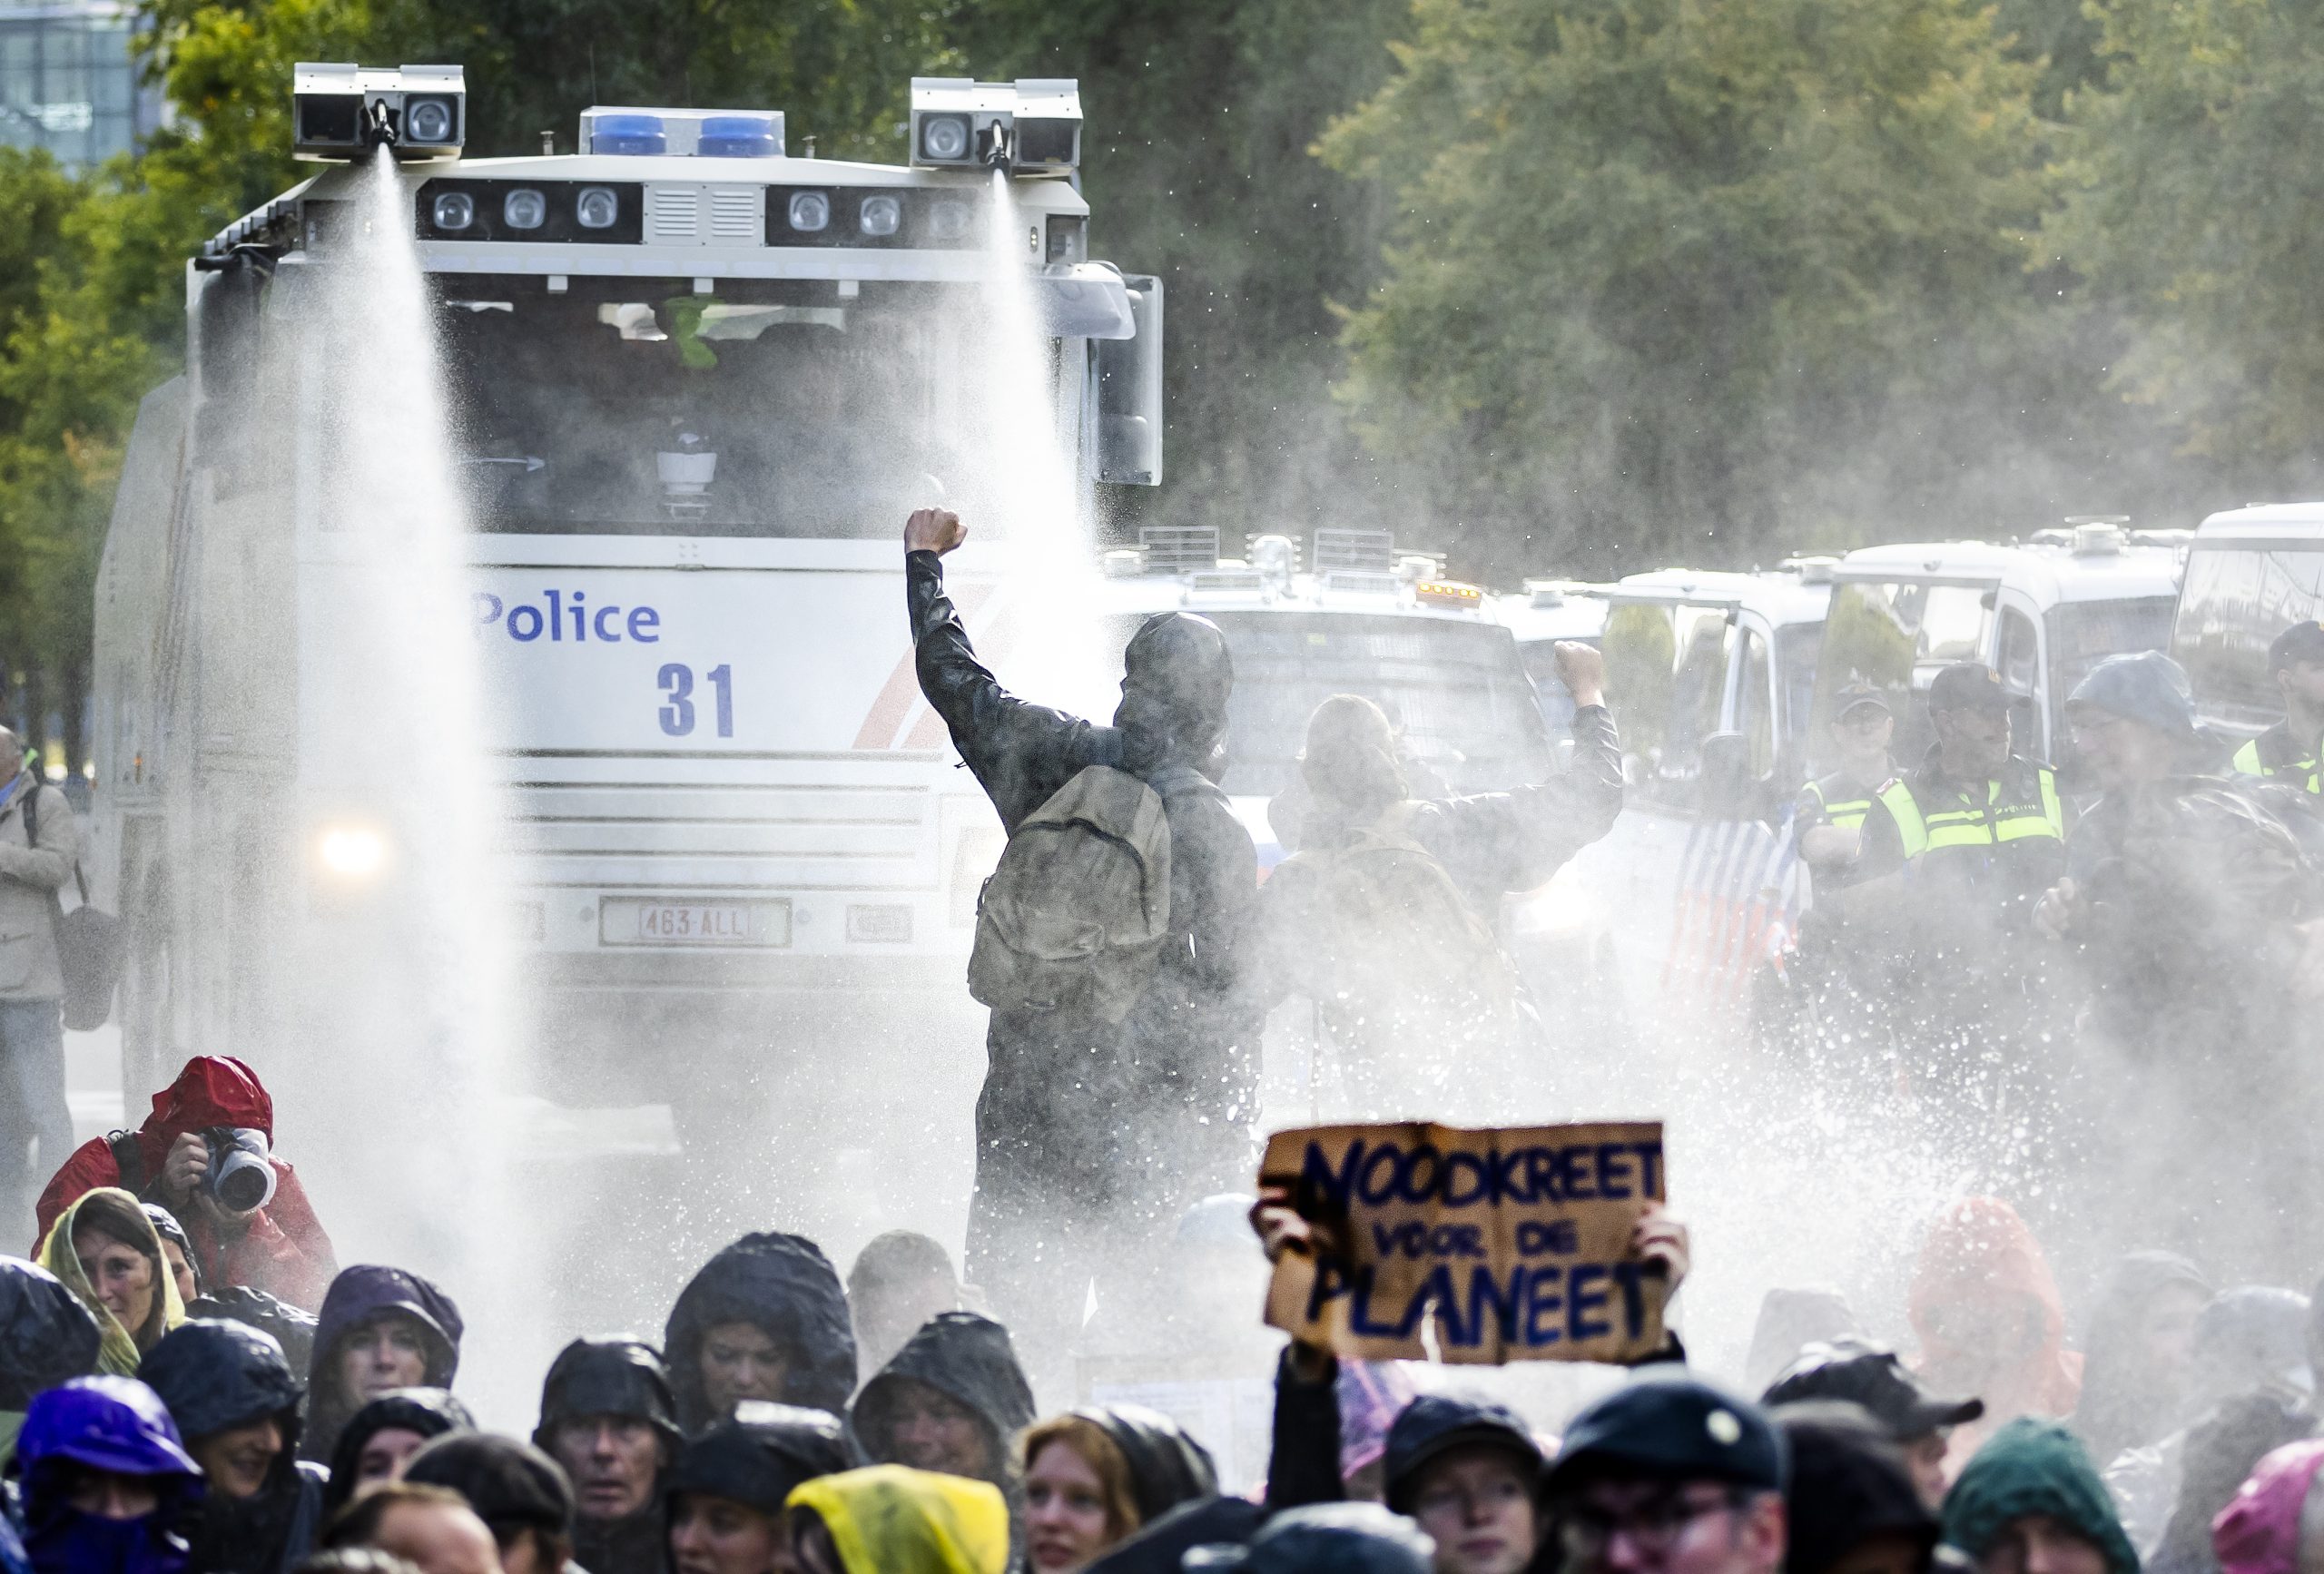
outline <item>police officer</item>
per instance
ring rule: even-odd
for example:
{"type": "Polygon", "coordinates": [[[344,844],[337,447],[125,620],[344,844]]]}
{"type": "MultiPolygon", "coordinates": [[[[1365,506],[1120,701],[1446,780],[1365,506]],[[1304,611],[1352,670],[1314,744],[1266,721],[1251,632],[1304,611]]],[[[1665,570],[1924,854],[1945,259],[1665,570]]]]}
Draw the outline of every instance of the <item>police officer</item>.
{"type": "Polygon", "coordinates": [[[2036,951],[2026,940],[2034,905],[2064,871],[2064,812],[2053,770],[2012,751],[2011,697],[1991,669],[1965,662],[1945,667],[1930,684],[1928,703],[1935,741],[1920,764],[1880,791],[1865,821],[1865,859],[1907,861],[1912,928],[1905,939],[1920,989],[1902,999],[1906,1014],[1896,1025],[1905,1038],[1927,1048],[1937,1091],[1999,1129],[2039,1077],[2030,1052],[2047,1007],[2036,951]]]}
{"type": "Polygon", "coordinates": [[[1818,898],[1891,871],[1904,863],[1901,850],[1890,843],[1879,861],[1866,861],[1863,827],[1876,798],[1898,774],[1889,752],[1896,723],[1880,691],[1860,682],[1841,690],[1828,733],[1839,769],[1806,785],[1794,808],[1800,858],[1814,872],[1818,898]]]}
{"type": "Polygon", "coordinates": [[[1881,691],[1858,682],[1841,690],[1827,734],[1837,770],[1804,786],[1794,806],[1794,825],[1799,855],[1813,875],[1813,905],[1802,919],[1797,958],[1799,999],[1808,1013],[1802,1022],[1811,1053],[1842,1052],[1855,1065],[1881,1024],[1878,1004],[1888,987],[1888,960],[1895,949],[1876,931],[1885,910],[1876,891],[1852,894],[1905,867],[1902,842],[1884,838],[1876,856],[1866,856],[1866,820],[1875,812],[1876,798],[1898,775],[1890,751],[1896,720],[1881,691]]]}
{"type": "Polygon", "coordinates": [[[2319,770],[2319,755],[2324,755],[2324,623],[2309,619],[2290,626],[2272,642],[2269,653],[2269,674],[2283,697],[2286,719],[2245,744],[2233,757],[2232,770],[2240,775],[2273,779],[2312,794],[2324,793],[2324,770],[2319,770]]]}
{"type": "Polygon", "coordinates": [[[1883,812],[1866,816],[1864,858],[1910,861],[1931,899],[1950,900],[1959,920],[1947,925],[1966,960],[1984,936],[1998,939],[2023,931],[2034,904],[2063,871],[2064,816],[2053,769],[2014,753],[2010,698],[1995,674],[1980,664],[1965,662],[1944,668],[1931,684],[1927,701],[1936,740],[1918,767],[1884,787],[1876,796],[1883,812]]]}

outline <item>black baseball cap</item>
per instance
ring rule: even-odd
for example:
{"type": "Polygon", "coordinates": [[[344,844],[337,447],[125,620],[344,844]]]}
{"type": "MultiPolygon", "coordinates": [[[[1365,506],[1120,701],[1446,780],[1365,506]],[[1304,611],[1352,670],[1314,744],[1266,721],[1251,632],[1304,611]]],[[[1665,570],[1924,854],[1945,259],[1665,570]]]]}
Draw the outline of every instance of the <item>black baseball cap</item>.
{"type": "Polygon", "coordinates": [[[2299,662],[2324,662],[2324,622],[2309,619],[2291,625],[2278,635],[2269,648],[2269,669],[2271,673],[2282,670],[2299,662]]]}
{"type": "Polygon", "coordinates": [[[1892,1350],[1851,1337],[1807,1345],[1767,1390],[1761,1402],[1770,1406],[1816,1400],[1848,1401],[1860,1406],[1899,1441],[1979,1419],[1986,1409],[1981,1398],[1948,1399],[1929,1395],[1892,1350]]]}
{"type": "Polygon", "coordinates": [[[1885,693],[1867,683],[1857,681],[1842,687],[1836,696],[1836,708],[1833,713],[1836,719],[1844,719],[1860,706],[1870,705],[1886,714],[1894,715],[1885,693]]]}
{"type": "Polygon", "coordinates": [[[1570,1424],[1546,1481],[1552,1492],[1564,1490],[1598,1475],[1641,1476],[1679,1480],[1714,1480],[1766,1490],[1782,1491],[1788,1475],[1788,1447],[1761,1406],[1673,1364],[1644,1372],[1579,1413],[1570,1424]]]}
{"type": "Polygon", "coordinates": [[[1943,668],[1934,678],[1928,692],[1928,703],[1932,711],[1967,709],[1992,711],[2007,711],[2011,698],[1993,670],[1976,663],[1958,663],[1943,668]]]}

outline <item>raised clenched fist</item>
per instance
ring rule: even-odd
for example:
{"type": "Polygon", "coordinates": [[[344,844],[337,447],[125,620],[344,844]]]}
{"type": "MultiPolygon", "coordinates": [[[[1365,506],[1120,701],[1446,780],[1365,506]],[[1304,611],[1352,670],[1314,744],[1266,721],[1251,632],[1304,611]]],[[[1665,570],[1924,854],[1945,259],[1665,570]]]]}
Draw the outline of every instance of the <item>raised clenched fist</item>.
{"type": "Polygon", "coordinates": [[[958,546],[966,539],[966,528],[956,513],[942,508],[921,508],[914,511],[908,519],[904,532],[904,542],[907,551],[926,550],[943,556],[958,546]]]}

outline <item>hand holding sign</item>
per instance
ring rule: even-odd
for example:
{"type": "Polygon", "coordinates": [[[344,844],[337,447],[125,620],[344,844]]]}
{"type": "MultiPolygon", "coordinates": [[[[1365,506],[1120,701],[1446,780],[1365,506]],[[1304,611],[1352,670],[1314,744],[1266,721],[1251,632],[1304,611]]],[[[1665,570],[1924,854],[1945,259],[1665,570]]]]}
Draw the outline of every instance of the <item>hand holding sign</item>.
{"type": "Polygon", "coordinates": [[[1316,1128],[1279,1133],[1269,1141],[1252,1220],[1275,1264],[1266,1320],[1304,1343],[1364,1359],[1424,1358],[1423,1323],[1446,1362],[1490,1362],[1532,1359],[1637,1361],[1662,1346],[1661,1307],[1689,1264],[1686,1228],[1664,1215],[1661,1132],[1657,1123],[1466,1131],[1422,1124],[1316,1128]]]}

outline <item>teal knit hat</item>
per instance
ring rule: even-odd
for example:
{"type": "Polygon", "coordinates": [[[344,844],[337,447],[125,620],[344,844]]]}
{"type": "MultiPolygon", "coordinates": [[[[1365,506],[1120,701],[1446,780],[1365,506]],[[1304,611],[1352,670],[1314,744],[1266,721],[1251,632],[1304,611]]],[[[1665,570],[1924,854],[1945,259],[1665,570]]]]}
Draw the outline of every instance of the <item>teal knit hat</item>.
{"type": "Polygon", "coordinates": [[[1943,1507],[1943,1540],[1974,1561],[1983,1557],[2010,1520],[2030,1514],[2048,1515],[2070,1527],[2100,1548],[2111,1574],[2139,1574],[2139,1559],[2115,1512],[2110,1495],[2079,1441],[2062,1423],[2027,1417],[2017,1419],[2000,1429],[1972,1458],[1947,1495],[1943,1507]]]}

